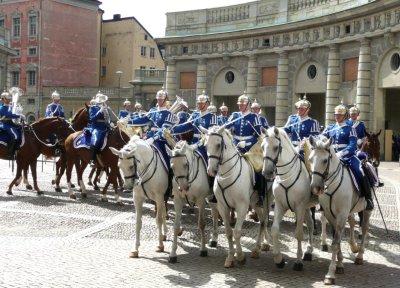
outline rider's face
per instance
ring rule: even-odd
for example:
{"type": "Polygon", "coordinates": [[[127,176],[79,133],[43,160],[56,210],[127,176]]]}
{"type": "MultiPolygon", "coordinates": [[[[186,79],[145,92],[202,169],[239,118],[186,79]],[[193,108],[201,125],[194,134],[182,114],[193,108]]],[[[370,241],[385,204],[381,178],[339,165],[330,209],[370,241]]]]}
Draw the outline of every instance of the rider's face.
{"type": "Polygon", "coordinates": [[[356,113],[350,113],[350,116],[351,120],[355,121],[356,119],[357,121],[358,114],[356,113]]]}
{"type": "Polygon", "coordinates": [[[247,110],[248,104],[249,103],[240,103],[239,105],[238,103],[239,109],[241,112],[245,112],[247,110]]]}
{"type": "Polygon", "coordinates": [[[205,111],[207,108],[208,107],[207,102],[197,102],[197,106],[200,111],[205,111]]]}
{"type": "Polygon", "coordinates": [[[251,109],[253,113],[258,114],[259,114],[260,110],[260,108],[253,108],[251,109]]]}
{"type": "Polygon", "coordinates": [[[297,115],[301,117],[307,116],[308,114],[308,108],[302,107],[298,107],[297,110],[297,115]]]}
{"type": "Polygon", "coordinates": [[[341,123],[345,120],[345,115],[343,114],[335,114],[335,118],[336,122],[341,123]]]}

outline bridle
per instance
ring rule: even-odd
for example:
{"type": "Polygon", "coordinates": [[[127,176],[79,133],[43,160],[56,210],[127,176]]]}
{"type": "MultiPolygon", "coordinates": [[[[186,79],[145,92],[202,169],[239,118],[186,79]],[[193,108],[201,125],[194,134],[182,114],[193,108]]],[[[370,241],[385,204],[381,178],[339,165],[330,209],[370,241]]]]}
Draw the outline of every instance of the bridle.
{"type": "MultiPolygon", "coordinates": [[[[217,136],[221,138],[221,151],[219,156],[215,155],[208,155],[208,158],[215,159],[217,159],[218,160],[217,165],[219,166],[224,164],[228,162],[234,158],[236,156],[240,157],[238,152],[236,153],[231,157],[224,161],[223,162],[224,154],[224,149],[225,151],[227,147],[224,140],[223,135],[213,132],[208,135],[210,136],[217,136]]],[[[232,167],[235,165],[236,165],[237,162],[235,162],[232,167]]]]}
{"type": "MultiPolygon", "coordinates": [[[[189,165],[189,161],[187,155],[185,154],[179,154],[171,156],[170,157],[171,160],[177,158],[185,158],[186,164],[187,166],[185,167],[188,167],[186,175],[175,175],[175,172],[174,174],[174,178],[176,182],[179,186],[178,180],[180,179],[182,179],[186,180],[188,188],[190,188],[191,185],[197,177],[199,172],[199,162],[200,158],[199,157],[197,163],[196,167],[193,165],[189,165]],[[195,171],[195,173],[192,178],[193,179],[190,179],[190,175],[194,173],[192,172],[195,171]]],[[[192,163],[194,163],[194,155],[192,158],[192,163]]]]}

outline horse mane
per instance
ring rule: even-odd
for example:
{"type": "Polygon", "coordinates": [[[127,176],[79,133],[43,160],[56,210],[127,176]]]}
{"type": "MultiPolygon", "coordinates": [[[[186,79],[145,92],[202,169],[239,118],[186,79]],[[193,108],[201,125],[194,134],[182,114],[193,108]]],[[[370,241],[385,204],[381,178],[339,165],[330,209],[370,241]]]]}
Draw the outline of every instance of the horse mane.
{"type": "Polygon", "coordinates": [[[86,105],[78,109],[77,113],[76,111],[72,118],[72,120],[73,122],[75,118],[79,115],[86,109],[87,109],[86,103],[84,104],[86,105]]]}
{"type": "Polygon", "coordinates": [[[281,141],[285,143],[288,148],[289,149],[295,154],[297,154],[297,152],[295,148],[291,142],[289,137],[287,133],[285,132],[283,128],[271,127],[267,130],[267,133],[268,137],[276,137],[274,132],[275,128],[279,131],[279,135],[281,139],[281,141]]]}

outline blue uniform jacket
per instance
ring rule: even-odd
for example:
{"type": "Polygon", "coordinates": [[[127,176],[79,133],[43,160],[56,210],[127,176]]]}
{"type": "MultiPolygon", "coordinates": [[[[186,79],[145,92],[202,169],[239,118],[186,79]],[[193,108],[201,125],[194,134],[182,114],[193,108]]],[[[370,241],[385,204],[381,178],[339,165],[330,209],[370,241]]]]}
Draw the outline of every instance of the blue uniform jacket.
{"type": "Polygon", "coordinates": [[[45,117],[56,117],[56,116],[65,118],[63,108],[61,104],[51,103],[47,106],[45,113],[45,117]]]}
{"type": "Polygon", "coordinates": [[[137,116],[133,114],[135,113],[125,110],[123,110],[119,111],[118,119],[121,119],[127,117],[129,114],[131,119],[132,118],[135,116],[137,116]]]}
{"type": "Polygon", "coordinates": [[[205,113],[198,112],[194,112],[188,120],[188,121],[180,125],[175,126],[172,130],[172,134],[176,135],[183,134],[188,132],[193,131],[193,138],[192,142],[197,143],[201,138],[201,132],[199,128],[200,126],[206,129],[213,126],[218,125],[218,119],[216,115],[211,113],[203,112],[205,113]]]}
{"type": "Polygon", "coordinates": [[[229,118],[228,116],[224,117],[226,116],[221,115],[219,116],[218,117],[218,122],[220,126],[221,126],[227,122],[229,118]]]}
{"type": "Polygon", "coordinates": [[[250,150],[253,145],[257,142],[260,132],[262,125],[261,121],[258,115],[254,113],[248,112],[244,113],[238,112],[234,112],[227,121],[230,122],[240,117],[244,117],[243,118],[232,123],[226,125],[226,129],[234,128],[233,132],[234,136],[233,142],[236,146],[240,141],[245,141],[247,145],[243,149],[245,153],[250,150]]]}
{"type": "MultiPolygon", "coordinates": [[[[106,136],[110,126],[110,119],[106,119],[104,112],[100,112],[100,110],[102,106],[100,105],[93,105],[89,107],[89,121],[90,125],[89,125],[91,132],[91,146],[95,146],[99,150],[103,145],[104,140],[106,136]]],[[[107,109],[109,108],[104,108],[107,109]]]]}
{"type": "Polygon", "coordinates": [[[260,119],[262,126],[263,127],[266,129],[270,128],[269,127],[266,117],[262,115],[258,115],[260,119]]]}
{"type": "Polygon", "coordinates": [[[0,128],[7,130],[5,129],[7,129],[19,127],[20,126],[16,124],[11,120],[20,118],[20,115],[14,114],[11,111],[11,106],[5,105],[0,105],[0,128]]]}
{"type": "Polygon", "coordinates": [[[310,136],[311,135],[316,136],[320,134],[319,122],[316,120],[309,117],[306,117],[303,119],[296,115],[290,115],[287,122],[285,125],[284,129],[286,133],[290,134],[291,141],[294,146],[298,146],[302,139],[310,136]]]}

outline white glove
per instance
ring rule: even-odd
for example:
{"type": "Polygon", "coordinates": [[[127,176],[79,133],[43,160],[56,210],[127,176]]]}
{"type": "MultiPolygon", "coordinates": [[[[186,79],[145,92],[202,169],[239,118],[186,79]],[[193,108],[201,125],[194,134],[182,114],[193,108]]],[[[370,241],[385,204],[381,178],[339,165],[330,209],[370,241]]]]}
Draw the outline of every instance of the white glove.
{"type": "Polygon", "coordinates": [[[336,155],[338,158],[342,158],[344,155],[345,154],[341,151],[340,151],[336,153],[336,155]]]}
{"type": "Polygon", "coordinates": [[[25,115],[20,115],[20,119],[25,122],[26,120],[26,119],[25,115]]]}
{"type": "Polygon", "coordinates": [[[114,128],[115,126],[113,122],[111,122],[110,125],[111,128],[114,128]]]}
{"type": "Polygon", "coordinates": [[[154,138],[149,138],[145,141],[149,144],[152,144],[154,142],[154,138]]]}
{"type": "Polygon", "coordinates": [[[357,145],[360,146],[362,145],[363,141],[363,139],[358,139],[357,141],[357,145]]]}
{"type": "Polygon", "coordinates": [[[104,111],[105,107],[103,104],[99,110],[99,113],[102,113],[104,111]]]}
{"type": "Polygon", "coordinates": [[[236,144],[237,147],[242,149],[245,148],[246,144],[246,142],[245,141],[242,141],[238,142],[237,146],[236,144]]]}

